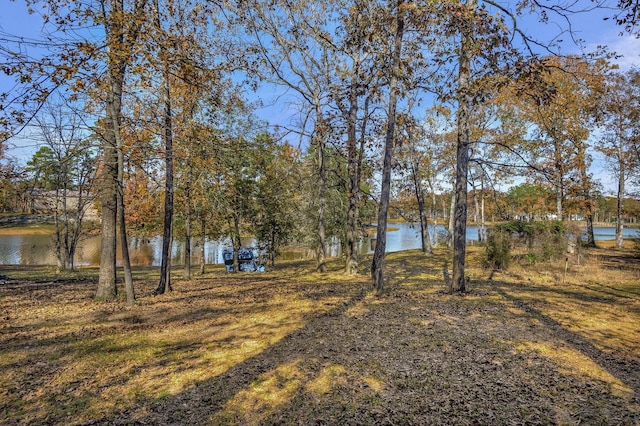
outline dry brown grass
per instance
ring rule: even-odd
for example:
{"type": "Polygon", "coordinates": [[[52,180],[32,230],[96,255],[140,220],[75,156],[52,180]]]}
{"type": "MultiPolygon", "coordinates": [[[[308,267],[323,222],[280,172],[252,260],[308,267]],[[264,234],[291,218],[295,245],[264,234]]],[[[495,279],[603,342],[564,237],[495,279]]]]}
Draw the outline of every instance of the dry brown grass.
{"type": "MultiPolygon", "coordinates": [[[[129,308],[121,302],[99,303],[92,300],[95,290],[94,270],[86,270],[74,280],[59,281],[24,279],[0,283],[0,424],[572,424],[638,424],[640,417],[640,269],[628,251],[599,249],[568,260],[566,277],[564,259],[556,264],[517,266],[502,274],[477,268],[478,248],[472,248],[469,255],[470,292],[463,296],[446,295],[442,280],[443,250],[429,257],[415,251],[392,254],[388,259],[389,292],[379,296],[370,292],[366,274],[345,278],[334,263],[329,274],[314,273],[312,262],[292,262],[267,273],[225,274],[219,267],[190,281],[175,279],[173,294],[151,297],[156,281],[148,276],[158,268],[138,270],[138,305],[129,308]]],[[[19,271],[7,270],[6,275],[19,277],[19,271]]]]}

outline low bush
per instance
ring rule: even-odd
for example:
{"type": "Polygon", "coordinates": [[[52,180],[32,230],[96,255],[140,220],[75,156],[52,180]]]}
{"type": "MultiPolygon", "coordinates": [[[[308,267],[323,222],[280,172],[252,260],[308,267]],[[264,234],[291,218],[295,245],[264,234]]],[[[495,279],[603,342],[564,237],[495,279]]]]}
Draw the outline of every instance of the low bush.
{"type": "Polygon", "coordinates": [[[488,233],[485,249],[484,264],[487,268],[507,270],[511,259],[511,247],[509,234],[505,232],[495,232],[493,231],[488,233]]]}
{"type": "Polygon", "coordinates": [[[490,230],[486,246],[484,266],[496,269],[507,269],[512,257],[512,249],[521,248],[524,253],[523,258],[530,264],[558,259],[566,252],[570,236],[562,221],[534,221],[530,222],[520,221],[510,221],[495,226],[490,230]]]}

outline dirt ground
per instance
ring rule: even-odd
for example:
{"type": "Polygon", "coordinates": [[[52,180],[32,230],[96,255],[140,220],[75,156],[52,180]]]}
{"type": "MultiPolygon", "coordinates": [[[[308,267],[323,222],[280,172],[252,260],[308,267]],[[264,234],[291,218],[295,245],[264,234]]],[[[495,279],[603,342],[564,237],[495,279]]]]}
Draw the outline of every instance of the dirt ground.
{"type": "Polygon", "coordinates": [[[446,252],[428,256],[412,250],[387,256],[388,291],[380,296],[371,292],[364,261],[361,276],[345,277],[334,262],[326,275],[315,273],[310,262],[285,263],[266,273],[226,274],[220,267],[187,281],[175,278],[171,295],[151,296],[158,282],[145,271],[137,271],[137,305],[93,301],[96,285],[95,270],[85,270],[70,278],[51,280],[43,268],[41,278],[21,278],[26,272],[17,267],[0,270],[9,280],[0,281],[0,424],[139,425],[252,425],[256,424],[315,425],[506,425],[537,424],[640,425],[640,268],[630,252],[601,249],[551,264],[515,265],[507,273],[482,270],[476,260],[479,249],[470,250],[468,295],[446,295],[441,274],[446,252]]]}

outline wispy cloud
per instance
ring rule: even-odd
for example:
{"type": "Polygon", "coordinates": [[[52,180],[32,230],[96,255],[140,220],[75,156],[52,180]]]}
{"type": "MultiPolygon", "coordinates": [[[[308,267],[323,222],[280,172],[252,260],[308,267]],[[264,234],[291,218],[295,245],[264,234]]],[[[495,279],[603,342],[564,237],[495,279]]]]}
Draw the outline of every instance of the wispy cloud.
{"type": "MultiPolygon", "coordinates": [[[[640,39],[636,36],[627,34],[621,35],[619,33],[612,33],[602,38],[597,45],[601,45],[607,46],[610,51],[616,53],[619,57],[611,61],[618,65],[621,71],[626,71],[634,67],[640,67],[640,39]]],[[[592,48],[597,47],[593,43],[592,48]]]]}

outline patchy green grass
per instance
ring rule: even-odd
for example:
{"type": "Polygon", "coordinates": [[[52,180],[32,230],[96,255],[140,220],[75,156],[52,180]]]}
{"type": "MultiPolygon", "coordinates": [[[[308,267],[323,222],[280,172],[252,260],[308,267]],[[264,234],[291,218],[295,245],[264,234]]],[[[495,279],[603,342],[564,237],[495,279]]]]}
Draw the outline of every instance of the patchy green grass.
{"type": "Polygon", "coordinates": [[[54,234],[55,230],[55,226],[52,224],[41,224],[43,223],[28,224],[20,226],[16,226],[12,224],[0,223],[0,235],[43,235],[54,234]]]}
{"type": "Polygon", "coordinates": [[[189,281],[181,280],[181,270],[175,270],[174,293],[151,297],[157,283],[158,268],[136,268],[137,305],[130,307],[121,302],[94,302],[97,270],[89,267],[67,275],[56,275],[54,268],[8,268],[3,273],[14,279],[0,284],[0,424],[443,424],[637,424],[640,419],[640,267],[627,250],[597,249],[555,264],[517,265],[505,273],[480,269],[480,248],[469,248],[469,294],[446,295],[442,270],[449,257],[443,249],[430,256],[414,251],[390,254],[387,261],[388,290],[379,296],[370,291],[365,258],[360,276],[343,276],[338,262],[331,263],[328,274],[315,273],[313,262],[288,262],[267,273],[226,274],[219,266],[189,281]]]}

